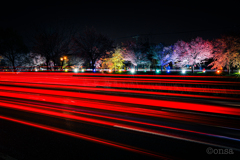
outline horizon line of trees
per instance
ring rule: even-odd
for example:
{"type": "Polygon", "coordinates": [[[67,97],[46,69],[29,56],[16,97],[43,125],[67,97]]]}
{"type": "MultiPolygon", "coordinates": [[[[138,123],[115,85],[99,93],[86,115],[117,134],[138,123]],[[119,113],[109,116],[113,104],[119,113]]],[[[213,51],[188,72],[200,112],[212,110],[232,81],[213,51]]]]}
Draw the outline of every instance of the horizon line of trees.
{"type": "Polygon", "coordinates": [[[107,36],[98,32],[93,28],[86,28],[84,32],[80,33],[70,30],[69,31],[56,29],[39,31],[34,35],[32,40],[33,44],[33,48],[28,48],[24,43],[21,36],[17,32],[12,29],[0,29],[0,55],[5,64],[1,63],[1,65],[10,66],[14,69],[18,66],[33,66],[46,65],[48,69],[56,65],[60,66],[61,62],[60,57],[69,55],[69,59],[73,65],[80,66],[87,65],[93,69],[98,68],[107,68],[115,70],[119,70],[126,66],[138,69],[139,67],[144,68],[160,68],[162,72],[162,69],[170,66],[182,68],[191,66],[192,72],[194,72],[194,68],[204,65],[207,67],[211,66],[211,69],[222,69],[226,68],[230,74],[232,68],[240,68],[240,34],[235,34],[223,35],[222,37],[211,41],[205,40],[200,37],[197,37],[189,42],[187,42],[180,40],[172,45],[167,46],[161,43],[157,44],[151,44],[147,41],[141,42],[132,41],[122,42],[121,45],[114,46],[114,41],[107,36]]]}

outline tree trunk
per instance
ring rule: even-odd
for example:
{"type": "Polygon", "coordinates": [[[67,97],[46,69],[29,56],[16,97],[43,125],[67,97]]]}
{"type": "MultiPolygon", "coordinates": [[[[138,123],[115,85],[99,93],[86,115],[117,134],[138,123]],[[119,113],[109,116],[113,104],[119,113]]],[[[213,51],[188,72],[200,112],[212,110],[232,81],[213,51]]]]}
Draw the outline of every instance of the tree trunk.
{"type": "Polygon", "coordinates": [[[192,65],[192,75],[194,72],[194,65],[192,65]]]}
{"type": "Polygon", "coordinates": [[[231,68],[229,64],[228,74],[230,75],[231,71],[231,68]]]}
{"type": "Polygon", "coordinates": [[[163,66],[161,64],[161,74],[162,72],[163,66]]]}
{"type": "Polygon", "coordinates": [[[15,65],[14,59],[12,62],[12,67],[13,67],[12,71],[15,72],[15,68],[16,70],[15,65]]]}

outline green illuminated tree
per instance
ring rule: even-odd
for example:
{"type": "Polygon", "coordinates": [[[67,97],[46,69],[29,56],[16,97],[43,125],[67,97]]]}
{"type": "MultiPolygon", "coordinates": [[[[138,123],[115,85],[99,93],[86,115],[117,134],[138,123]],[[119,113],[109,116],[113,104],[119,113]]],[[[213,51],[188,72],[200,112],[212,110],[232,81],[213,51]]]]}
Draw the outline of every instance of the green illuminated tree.
{"type": "Polygon", "coordinates": [[[106,67],[110,69],[118,70],[122,69],[123,65],[124,65],[123,63],[124,61],[122,52],[123,52],[125,51],[119,48],[116,48],[114,52],[110,58],[106,58],[103,60],[102,67],[106,67]]]}

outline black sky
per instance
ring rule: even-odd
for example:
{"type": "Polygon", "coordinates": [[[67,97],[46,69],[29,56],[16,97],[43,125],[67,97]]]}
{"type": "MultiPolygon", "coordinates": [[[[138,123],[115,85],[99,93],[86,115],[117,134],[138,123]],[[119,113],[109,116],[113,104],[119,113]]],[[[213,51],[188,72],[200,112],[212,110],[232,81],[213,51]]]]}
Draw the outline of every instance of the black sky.
{"type": "Polygon", "coordinates": [[[219,37],[223,33],[239,26],[240,22],[237,0],[235,3],[228,1],[216,1],[214,4],[213,1],[197,1],[187,2],[181,1],[147,1],[143,2],[135,1],[114,1],[110,2],[104,1],[70,1],[41,1],[23,2],[25,1],[14,2],[8,1],[0,6],[0,27],[11,27],[19,31],[22,36],[30,36],[37,26],[45,26],[45,27],[57,25],[72,26],[74,25],[79,31],[83,31],[86,26],[95,27],[100,32],[107,34],[118,42],[128,40],[123,37],[131,37],[138,34],[138,35],[142,36],[150,34],[151,42],[162,42],[168,44],[172,44],[179,40],[188,40],[197,36],[201,36],[205,39],[211,39],[219,37]]]}

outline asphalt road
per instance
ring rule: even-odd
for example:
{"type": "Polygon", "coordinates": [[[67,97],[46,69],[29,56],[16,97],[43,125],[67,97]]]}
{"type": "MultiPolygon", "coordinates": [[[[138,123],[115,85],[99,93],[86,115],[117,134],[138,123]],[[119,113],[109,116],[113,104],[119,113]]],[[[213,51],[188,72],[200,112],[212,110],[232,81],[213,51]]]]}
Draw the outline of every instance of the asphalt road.
{"type": "Polygon", "coordinates": [[[236,79],[231,78],[182,76],[156,76],[112,75],[80,73],[36,73],[0,73],[0,159],[102,159],[201,159],[239,159],[240,155],[240,110],[239,106],[240,82],[236,79]]]}

